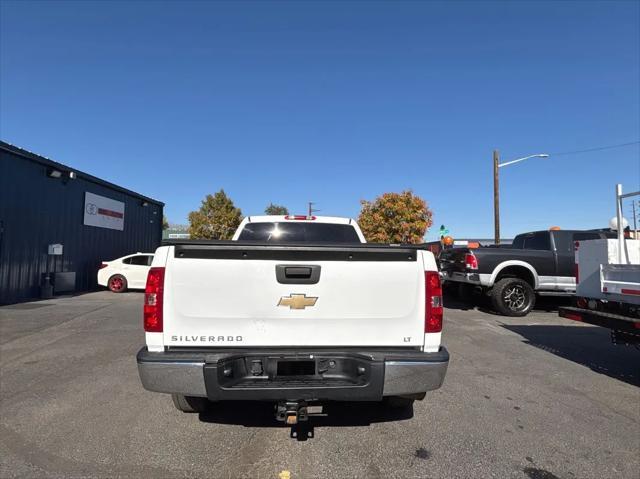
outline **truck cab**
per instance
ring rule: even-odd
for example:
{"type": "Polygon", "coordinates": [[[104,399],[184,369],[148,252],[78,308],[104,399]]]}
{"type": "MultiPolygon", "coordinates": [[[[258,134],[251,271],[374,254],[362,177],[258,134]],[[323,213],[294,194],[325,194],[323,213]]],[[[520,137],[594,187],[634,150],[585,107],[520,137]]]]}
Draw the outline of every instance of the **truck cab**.
{"type": "Polygon", "coordinates": [[[356,222],[349,218],[322,216],[324,217],[297,215],[288,215],[284,216],[251,216],[244,218],[233,236],[232,241],[264,241],[274,243],[366,243],[364,236],[356,222]]]}

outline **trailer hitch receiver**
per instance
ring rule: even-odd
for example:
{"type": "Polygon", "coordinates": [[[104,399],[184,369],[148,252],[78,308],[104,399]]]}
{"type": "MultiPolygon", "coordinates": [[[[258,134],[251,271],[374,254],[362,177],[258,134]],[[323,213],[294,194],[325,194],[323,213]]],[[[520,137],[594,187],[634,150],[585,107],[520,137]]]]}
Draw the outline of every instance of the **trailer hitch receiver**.
{"type": "Polygon", "coordinates": [[[306,401],[280,401],[276,406],[276,419],[288,425],[295,425],[299,422],[306,421],[308,420],[307,404],[306,401]]]}

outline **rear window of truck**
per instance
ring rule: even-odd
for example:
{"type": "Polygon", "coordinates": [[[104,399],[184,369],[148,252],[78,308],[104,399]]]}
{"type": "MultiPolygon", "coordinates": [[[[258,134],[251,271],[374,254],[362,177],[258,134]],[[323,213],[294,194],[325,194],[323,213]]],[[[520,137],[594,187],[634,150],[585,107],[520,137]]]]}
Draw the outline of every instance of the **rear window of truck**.
{"type": "Polygon", "coordinates": [[[551,250],[550,237],[549,232],[540,232],[528,233],[516,236],[511,247],[514,249],[551,250]]]}
{"type": "Polygon", "coordinates": [[[299,243],[303,242],[322,243],[362,243],[352,225],[321,223],[297,222],[264,222],[262,223],[247,223],[241,232],[238,239],[241,241],[253,241],[279,243],[299,243]]]}

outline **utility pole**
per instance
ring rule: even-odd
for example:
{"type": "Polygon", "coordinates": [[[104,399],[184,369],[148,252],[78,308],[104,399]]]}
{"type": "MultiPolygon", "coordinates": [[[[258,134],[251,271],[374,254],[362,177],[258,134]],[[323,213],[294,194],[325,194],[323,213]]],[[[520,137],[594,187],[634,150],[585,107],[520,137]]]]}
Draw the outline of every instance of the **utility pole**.
{"type": "Polygon", "coordinates": [[[493,169],[494,191],[494,243],[499,246],[500,243],[500,226],[499,203],[499,154],[498,150],[493,150],[493,169]]]}
{"type": "Polygon", "coordinates": [[[636,203],[635,199],[632,203],[633,219],[634,230],[637,240],[637,231],[638,233],[637,227],[636,208],[636,203]]]}
{"type": "Polygon", "coordinates": [[[315,212],[321,211],[318,209],[314,209],[313,206],[316,203],[312,202],[308,202],[308,215],[306,215],[310,217],[314,215],[312,214],[315,212]]]}

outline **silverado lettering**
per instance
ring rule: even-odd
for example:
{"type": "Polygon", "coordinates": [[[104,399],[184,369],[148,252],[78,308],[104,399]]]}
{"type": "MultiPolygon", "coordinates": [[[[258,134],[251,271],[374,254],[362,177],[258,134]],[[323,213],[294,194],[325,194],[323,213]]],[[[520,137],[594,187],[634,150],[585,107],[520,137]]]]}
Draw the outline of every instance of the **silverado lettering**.
{"type": "Polygon", "coordinates": [[[203,336],[205,335],[197,336],[192,335],[188,336],[176,335],[172,335],[170,340],[173,342],[213,342],[239,342],[243,341],[243,336],[203,336]]]}

